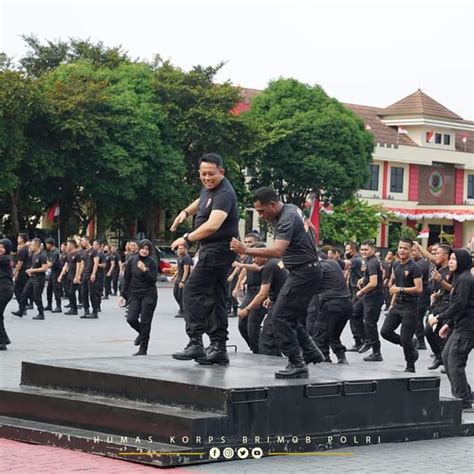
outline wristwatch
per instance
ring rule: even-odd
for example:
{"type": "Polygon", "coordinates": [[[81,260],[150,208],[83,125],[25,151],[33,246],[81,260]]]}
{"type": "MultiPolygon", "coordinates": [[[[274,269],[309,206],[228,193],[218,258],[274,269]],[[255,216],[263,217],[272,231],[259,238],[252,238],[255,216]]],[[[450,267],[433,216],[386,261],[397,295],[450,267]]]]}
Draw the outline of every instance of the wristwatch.
{"type": "Polygon", "coordinates": [[[185,233],[182,237],[186,242],[189,245],[193,244],[192,243],[189,239],[189,237],[188,239],[189,233],[185,233]]]}
{"type": "Polygon", "coordinates": [[[400,287],[400,292],[402,295],[405,291],[405,288],[404,287],[400,287]]]}

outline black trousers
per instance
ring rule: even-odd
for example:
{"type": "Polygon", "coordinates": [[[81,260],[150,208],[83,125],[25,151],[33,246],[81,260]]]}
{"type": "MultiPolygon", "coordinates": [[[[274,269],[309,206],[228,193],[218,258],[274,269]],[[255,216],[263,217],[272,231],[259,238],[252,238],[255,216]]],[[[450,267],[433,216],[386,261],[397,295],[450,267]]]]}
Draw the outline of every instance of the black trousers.
{"type": "Polygon", "coordinates": [[[380,344],[378,328],[378,323],[384,299],[383,292],[381,291],[376,292],[364,295],[358,300],[354,306],[351,320],[351,324],[357,329],[357,334],[365,334],[365,339],[372,347],[377,354],[380,350],[380,344]]]}
{"type": "Polygon", "coordinates": [[[337,357],[345,353],[346,348],[342,343],[340,337],[348,321],[351,317],[352,311],[352,304],[350,298],[335,298],[324,301],[320,309],[319,316],[316,321],[314,327],[313,337],[316,344],[326,358],[329,357],[329,350],[330,348],[337,357]]]}
{"type": "Polygon", "coordinates": [[[356,344],[361,344],[367,341],[367,335],[365,329],[363,317],[364,317],[364,312],[363,299],[361,298],[354,297],[352,301],[353,306],[353,310],[352,315],[350,319],[350,327],[354,340],[356,344]]]}
{"type": "Polygon", "coordinates": [[[277,356],[281,357],[282,355],[278,344],[273,326],[273,306],[269,308],[269,309],[263,323],[259,338],[258,350],[261,355],[277,356]]]}
{"type": "Polygon", "coordinates": [[[131,295],[129,301],[127,319],[128,324],[141,336],[140,341],[140,349],[146,351],[148,348],[151,330],[151,325],[158,299],[156,287],[150,294],[143,296],[135,295],[131,295]]]}
{"type": "Polygon", "coordinates": [[[307,312],[310,301],[317,292],[322,278],[322,271],[319,263],[312,263],[290,271],[288,277],[280,291],[276,302],[273,308],[273,325],[280,351],[290,360],[301,355],[301,351],[305,352],[308,345],[308,339],[312,341],[312,339],[306,331],[306,324],[307,312]]]}
{"type": "MultiPolygon", "coordinates": [[[[248,345],[252,352],[256,354],[259,353],[259,339],[261,330],[261,326],[267,312],[266,308],[261,307],[249,312],[248,316],[243,318],[239,318],[238,325],[239,332],[248,345]]],[[[243,301],[242,307],[248,306],[258,293],[258,291],[254,291],[248,290],[243,301]]]]}
{"type": "MultiPolygon", "coordinates": [[[[433,353],[437,359],[441,359],[442,350],[443,350],[446,340],[439,337],[439,331],[444,324],[441,322],[437,325],[435,331],[427,322],[424,329],[424,334],[433,353]]],[[[440,314],[442,312],[449,306],[449,301],[441,301],[435,304],[430,308],[430,312],[434,315],[440,314]]]]}
{"type": "Polygon", "coordinates": [[[80,296],[82,305],[84,310],[89,310],[90,308],[90,298],[89,291],[90,275],[83,275],[80,287],[80,296]]]}
{"type": "Polygon", "coordinates": [[[463,406],[470,407],[472,401],[471,396],[471,388],[467,380],[465,369],[466,367],[469,354],[474,347],[474,332],[468,331],[460,331],[454,329],[443,350],[442,357],[443,363],[451,385],[452,396],[463,400],[463,406]]]}
{"type": "Polygon", "coordinates": [[[28,300],[32,298],[37,308],[40,315],[44,315],[44,309],[42,301],[42,294],[44,289],[45,283],[45,277],[38,277],[34,276],[30,277],[26,285],[20,298],[19,307],[20,305],[20,311],[24,311],[26,307],[28,300]]]}
{"type": "Polygon", "coordinates": [[[114,269],[112,272],[112,285],[114,293],[117,293],[118,289],[119,277],[119,270],[114,268],[114,269]]]}
{"type": "Polygon", "coordinates": [[[320,301],[319,294],[315,294],[312,298],[308,306],[307,312],[306,325],[306,329],[309,334],[314,336],[315,324],[319,317],[320,313],[320,301]]]}
{"type": "Polygon", "coordinates": [[[10,301],[13,297],[14,292],[13,285],[2,285],[0,288],[0,345],[5,345],[10,343],[4,324],[4,312],[6,307],[10,301]]]}
{"type": "Polygon", "coordinates": [[[89,294],[92,308],[93,312],[99,312],[101,305],[101,299],[103,291],[104,285],[104,281],[103,277],[96,276],[95,282],[89,281],[89,294]]]}
{"type": "Polygon", "coordinates": [[[180,280],[176,280],[173,287],[173,294],[175,299],[178,304],[180,313],[183,313],[183,288],[179,288],[180,280]]]}
{"type": "Polygon", "coordinates": [[[47,288],[47,304],[50,308],[52,305],[53,293],[57,307],[61,307],[61,301],[63,288],[62,287],[62,283],[58,282],[58,278],[61,272],[59,271],[51,271],[48,281],[47,288]]]}
{"type": "Polygon", "coordinates": [[[104,281],[104,288],[105,296],[107,296],[111,295],[112,291],[112,276],[107,276],[106,274],[104,281]]]}
{"type": "Polygon", "coordinates": [[[414,367],[416,353],[413,338],[416,328],[418,312],[418,304],[415,302],[397,302],[392,309],[387,315],[381,330],[381,334],[383,338],[394,344],[401,345],[403,348],[405,359],[408,366],[414,367]],[[400,335],[394,332],[401,324],[400,335]]]}
{"type": "Polygon", "coordinates": [[[67,287],[69,292],[68,295],[70,305],[70,309],[74,311],[77,311],[78,307],[77,306],[77,300],[76,293],[79,289],[80,285],[75,283],[71,279],[67,279],[67,287]]]}
{"type": "Polygon", "coordinates": [[[430,294],[426,289],[420,298],[418,308],[418,317],[417,324],[415,332],[416,337],[419,342],[423,342],[425,335],[425,323],[424,319],[426,314],[426,312],[430,305],[430,294]]]}
{"type": "Polygon", "coordinates": [[[232,252],[214,253],[207,250],[205,245],[200,247],[199,259],[186,283],[183,293],[183,302],[185,310],[186,331],[190,339],[200,339],[204,333],[208,334],[212,342],[225,342],[228,338],[228,315],[226,307],[227,276],[236,255],[232,252]]]}
{"type": "Polygon", "coordinates": [[[227,293],[226,306],[228,314],[232,314],[237,315],[237,311],[239,306],[238,300],[233,296],[233,290],[234,290],[238,280],[238,276],[235,276],[231,282],[227,282],[227,293]]]}
{"type": "Polygon", "coordinates": [[[29,279],[28,275],[22,272],[20,272],[16,278],[14,284],[14,293],[15,297],[19,303],[22,294],[24,289],[29,279]]]}

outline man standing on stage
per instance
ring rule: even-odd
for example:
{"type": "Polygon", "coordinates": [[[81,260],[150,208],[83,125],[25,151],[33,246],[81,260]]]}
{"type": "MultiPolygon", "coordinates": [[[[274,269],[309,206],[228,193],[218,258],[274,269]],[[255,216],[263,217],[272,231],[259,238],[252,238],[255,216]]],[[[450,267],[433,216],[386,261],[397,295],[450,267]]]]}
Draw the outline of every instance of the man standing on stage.
{"type": "Polygon", "coordinates": [[[199,259],[184,288],[183,301],[185,311],[186,331],[190,340],[183,352],[173,354],[173,358],[180,360],[195,360],[201,364],[208,365],[215,364],[226,365],[229,361],[226,349],[226,342],[228,338],[228,317],[226,307],[226,278],[236,255],[230,250],[230,243],[233,238],[238,236],[238,210],[236,194],[230,182],[225,178],[222,158],[218,154],[210,153],[201,157],[199,168],[200,178],[203,185],[200,196],[177,216],[171,228],[173,232],[187,217],[196,215],[194,231],[186,234],[172,243],[172,249],[176,250],[182,244],[190,245],[194,242],[200,242],[199,259]],[[204,350],[202,337],[206,332],[212,340],[207,352],[204,350]]]}
{"type": "Polygon", "coordinates": [[[275,373],[275,378],[308,378],[308,370],[302,353],[308,353],[311,345],[316,358],[310,361],[318,362],[322,361],[322,355],[305,329],[307,309],[312,298],[318,291],[322,275],[316,244],[312,234],[301,210],[293,204],[283,204],[278,198],[274,190],[264,187],[257,190],[254,195],[254,206],[260,217],[275,225],[275,242],[273,247],[263,248],[250,248],[234,238],[231,244],[231,249],[240,254],[268,258],[281,258],[289,274],[280,292],[277,300],[273,308],[273,324],[278,343],[282,352],[289,360],[287,367],[275,373]]]}

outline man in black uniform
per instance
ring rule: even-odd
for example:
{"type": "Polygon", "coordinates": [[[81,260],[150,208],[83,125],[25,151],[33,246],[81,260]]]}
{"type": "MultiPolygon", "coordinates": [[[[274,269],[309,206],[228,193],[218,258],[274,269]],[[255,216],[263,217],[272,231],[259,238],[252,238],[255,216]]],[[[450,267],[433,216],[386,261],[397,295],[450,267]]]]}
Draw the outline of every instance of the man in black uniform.
{"type": "Polygon", "coordinates": [[[154,313],[157,303],[157,293],[156,282],[158,274],[158,269],[155,261],[151,256],[153,249],[152,243],[145,239],[140,242],[139,247],[139,251],[130,257],[126,266],[119,304],[121,307],[127,300],[129,304],[127,319],[128,324],[139,333],[135,340],[135,344],[140,346],[138,352],[132,355],[136,356],[147,355],[147,351],[150,337],[151,325],[154,313]]]}
{"type": "MultiPolygon", "coordinates": [[[[262,290],[262,266],[267,259],[256,259],[248,256],[244,263],[238,263],[237,265],[241,270],[245,269],[246,275],[246,293],[241,305],[241,309],[237,313],[239,317],[238,326],[240,334],[246,342],[253,353],[257,354],[259,350],[259,339],[261,330],[261,326],[267,312],[265,307],[263,307],[263,302],[267,299],[268,291],[262,290]]],[[[250,243],[251,246],[257,248],[266,248],[265,243],[250,243]]]]}
{"type": "Polygon", "coordinates": [[[7,350],[7,347],[11,342],[6,331],[4,324],[4,311],[9,302],[13,297],[13,262],[11,254],[13,246],[12,242],[8,239],[0,239],[0,351],[7,350]]]}
{"type": "Polygon", "coordinates": [[[177,271],[174,282],[173,293],[175,299],[178,304],[179,308],[179,313],[174,317],[180,318],[184,318],[183,297],[183,290],[191,272],[191,268],[193,265],[193,261],[188,253],[188,249],[187,245],[183,244],[178,246],[177,251],[178,258],[177,265],[177,271]]]}
{"type": "Polygon", "coordinates": [[[236,194],[230,182],[225,178],[222,158],[218,155],[210,153],[201,157],[199,166],[200,178],[203,185],[200,197],[179,214],[170,229],[174,232],[180,223],[190,216],[196,215],[194,226],[195,230],[172,242],[172,250],[177,249],[179,245],[200,242],[199,259],[185,286],[183,294],[187,333],[189,337],[189,343],[183,351],[172,355],[177,360],[188,360],[195,359],[198,363],[206,365],[213,364],[227,365],[229,360],[226,348],[226,342],[228,338],[228,316],[226,308],[226,279],[236,255],[229,248],[231,239],[238,236],[238,210],[236,194]],[[202,337],[206,332],[212,340],[207,352],[204,350],[202,337]]]}
{"type": "MultiPolygon", "coordinates": [[[[348,276],[348,284],[354,304],[358,303],[356,294],[358,290],[358,284],[363,275],[362,267],[363,261],[358,252],[358,247],[356,243],[350,240],[346,245],[346,252],[345,256],[350,262],[350,268],[348,276]]],[[[357,324],[354,318],[354,312],[350,322],[351,330],[355,343],[348,351],[353,352],[358,352],[363,347],[364,343],[367,339],[363,325],[357,324]]]]}
{"type": "Polygon", "coordinates": [[[88,318],[95,319],[99,317],[97,313],[91,315],[90,310],[90,280],[94,266],[94,258],[97,257],[97,253],[91,244],[88,235],[81,238],[82,253],[82,257],[80,274],[81,278],[81,296],[84,313],[81,317],[83,320],[88,318]]]}
{"type": "Polygon", "coordinates": [[[282,258],[283,262],[289,273],[288,277],[280,292],[276,303],[273,308],[273,325],[281,351],[289,360],[287,367],[275,373],[275,378],[308,378],[308,371],[303,354],[308,362],[322,362],[323,356],[306,330],[306,319],[308,306],[313,296],[318,290],[322,274],[314,236],[311,232],[309,224],[305,219],[301,210],[293,204],[283,204],[278,198],[274,190],[265,187],[257,190],[254,196],[254,206],[260,217],[275,225],[275,242],[273,247],[263,248],[248,248],[241,242],[234,238],[231,244],[231,249],[242,255],[249,255],[254,257],[275,258],[282,258]]]}
{"type": "Polygon", "coordinates": [[[78,315],[78,310],[76,293],[79,289],[80,283],[81,257],[81,253],[78,249],[77,242],[72,239],[67,242],[67,253],[66,262],[59,278],[63,282],[65,275],[67,282],[65,286],[69,290],[68,296],[70,304],[70,309],[64,314],[69,315],[78,315]]]}
{"type": "Polygon", "coordinates": [[[113,295],[115,296],[117,295],[118,287],[118,283],[120,272],[120,265],[121,259],[120,254],[115,246],[111,246],[111,253],[113,257],[114,265],[112,269],[112,273],[111,275],[112,281],[113,295]]]}
{"type": "Polygon", "coordinates": [[[347,322],[350,318],[352,313],[352,305],[351,298],[342,269],[335,259],[328,259],[326,260],[321,260],[321,266],[323,273],[321,284],[319,290],[319,298],[320,310],[315,322],[313,336],[318,347],[324,355],[326,362],[331,362],[329,352],[330,347],[336,356],[339,364],[348,364],[345,354],[346,350],[340,339],[342,333],[347,322]]]}
{"type": "Polygon", "coordinates": [[[413,246],[412,258],[418,266],[422,277],[423,291],[419,298],[418,315],[417,327],[415,333],[417,340],[417,348],[420,350],[426,350],[426,346],[424,336],[424,319],[426,312],[430,305],[431,288],[430,279],[430,269],[429,262],[425,259],[424,259],[418,246],[413,246]]]}
{"type": "Polygon", "coordinates": [[[47,305],[44,309],[52,312],[53,313],[61,313],[62,311],[61,305],[62,291],[61,283],[58,279],[62,270],[61,259],[61,255],[59,250],[56,246],[55,240],[52,238],[48,238],[45,240],[46,252],[50,273],[47,288],[47,305]],[[53,293],[56,301],[56,308],[52,309],[52,303],[53,293]]]}
{"type": "Polygon", "coordinates": [[[22,317],[24,313],[28,299],[32,297],[38,309],[38,314],[31,319],[40,320],[45,320],[42,299],[42,294],[45,284],[45,275],[48,268],[48,263],[46,255],[41,249],[42,243],[38,237],[32,240],[32,266],[26,272],[29,277],[29,279],[20,298],[19,305],[19,310],[11,314],[22,317]]]}
{"type": "Polygon", "coordinates": [[[111,249],[109,245],[105,244],[103,248],[103,253],[105,257],[105,270],[104,268],[105,273],[104,288],[105,291],[104,300],[108,300],[110,295],[112,294],[112,278],[113,271],[115,267],[115,256],[111,253],[111,249]]]}
{"type": "Polygon", "coordinates": [[[443,325],[437,318],[435,322],[430,321],[431,317],[436,317],[448,308],[449,304],[450,293],[452,288],[452,278],[448,264],[450,255],[452,250],[450,246],[446,245],[438,245],[436,251],[435,267],[431,273],[431,280],[433,293],[431,307],[430,305],[428,320],[424,329],[426,338],[434,355],[434,360],[432,365],[427,368],[430,370],[435,370],[443,365],[441,354],[444,346],[444,340],[439,337],[439,331],[443,325]]]}
{"type": "Polygon", "coordinates": [[[375,255],[375,246],[373,241],[368,240],[362,243],[360,249],[362,257],[365,262],[365,267],[363,276],[362,287],[356,294],[358,300],[354,306],[354,312],[357,316],[352,318],[355,322],[363,324],[363,329],[357,331],[360,333],[365,332],[367,340],[359,351],[359,353],[363,353],[371,348],[373,352],[371,355],[365,357],[364,361],[370,362],[383,360],[380,350],[380,343],[378,329],[377,325],[384,299],[383,288],[383,276],[381,263],[375,255]]]}
{"type": "Polygon", "coordinates": [[[449,266],[453,276],[453,287],[448,308],[438,315],[438,321],[447,321],[441,328],[439,333],[441,338],[446,338],[451,330],[453,331],[446,343],[442,355],[443,361],[451,386],[452,395],[462,400],[462,409],[470,409],[472,405],[472,392],[466,376],[465,370],[469,354],[474,347],[474,277],[471,272],[472,262],[470,253],[464,249],[454,249],[450,256],[449,266]]]}
{"type": "MultiPolygon", "coordinates": [[[[14,292],[17,302],[19,303],[22,294],[27,282],[28,282],[29,278],[25,271],[31,267],[31,253],[28,244],[28,234],[20,233],[17,238],[17,261],[14,273],[14,292]]],[[[26,307],[25,309],[25,315],[26,313],[26,307]]]]}
{"type": "Polygon", "coordinates": [[[89,281],[89,291],[92,310],[90,317],[92,319],[97,319],[98,314],[101,310],[101,301],[104,285],[104,273],[106,262],[105,263],[106,258],[102,250],[102,244],[96,240],[93,243],[93,266],[89,281]]]}
{"type": "Polygon", "coordinates": [[[415,363],[418,358],[418,352],[416,346],[416,341],[413,337],[415,332],[417,322],[418,310],[418,298],[422,291],[422,283],[421,274],[417,265],[411,258],[412,253],[413,243],[410,239],[401,239],[398,246],[398,252],[399,260],[393,265],[393,273],[395,285],[390,287],[390,293],[392,298],[396,298],[395,303],[391,308],[385,319],[381,332],[383,338],[394,344],[402,345],[406,362],[406,367],[405,372],[415,372],[415,363]],[[400,335],[394,332],[401,325],[400,335]]]}

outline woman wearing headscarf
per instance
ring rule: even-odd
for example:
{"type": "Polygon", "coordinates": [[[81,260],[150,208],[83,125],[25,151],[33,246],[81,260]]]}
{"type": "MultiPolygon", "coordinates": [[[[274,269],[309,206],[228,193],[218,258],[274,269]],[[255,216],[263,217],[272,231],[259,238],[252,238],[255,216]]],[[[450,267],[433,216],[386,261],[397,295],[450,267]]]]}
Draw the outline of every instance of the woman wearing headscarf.
{"type": "Polygon", "coordinates": [[[452,329],[452,333],[443,349],[442,358],[450,383],[453,396],[462,400],[462,408],[471,408],[471,389],[467,380],[465,370],[469,354],[474,346],[474,277],[471,273],[472,261],[469,252],[464,249],[456,249],[451,252],[448,265],[453,277],[453,283],[448,307],[435,318],[443,325],[439,332],[440,338],[446,338],[452,329]]]}
{"type": "Polygon", "coordinates": [[[127,321],[131,327],[139,333],[134,344],[140,346],[138,352],[132,355],[147,355],[152,320],[157,303],[157,291],[156,284],[158,272],[156,261],[151,257],[153,249],[152,243],[146,239],[139,242],[139,249],[138,253],[131,255],[126,265],[119,304],[121,306],[128,300],[128,310],[127,321]]]}
{"type": "Polygon", "coordinates": [[[13,296],[13,262],[11,252],[13,247],[12,242],[8,239],[2,239],[0,242],[0,350],[7,350],[7,345],[11,343],[4,326],[4,310],[13,296]]]}

